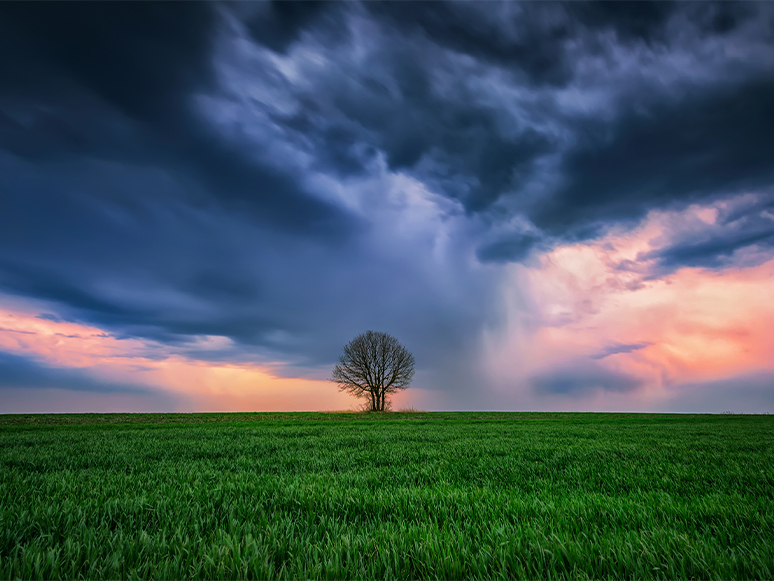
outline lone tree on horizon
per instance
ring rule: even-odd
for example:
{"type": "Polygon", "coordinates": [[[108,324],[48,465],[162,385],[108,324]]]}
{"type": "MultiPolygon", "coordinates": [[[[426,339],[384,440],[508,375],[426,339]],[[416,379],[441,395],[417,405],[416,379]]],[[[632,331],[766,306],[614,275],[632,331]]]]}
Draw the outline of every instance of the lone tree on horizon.
{"type": "Polygon", "coordinates": [[[357,336],[344,347],[344,351],[333,370],[331,380],[338,384],[340,391],[344,391],[370,402],[369,411],[385,411],[386,396],[408,387],[414,374],[414,356],[400,344],[396,338],[386,333],[369,331],[357,336]]]}

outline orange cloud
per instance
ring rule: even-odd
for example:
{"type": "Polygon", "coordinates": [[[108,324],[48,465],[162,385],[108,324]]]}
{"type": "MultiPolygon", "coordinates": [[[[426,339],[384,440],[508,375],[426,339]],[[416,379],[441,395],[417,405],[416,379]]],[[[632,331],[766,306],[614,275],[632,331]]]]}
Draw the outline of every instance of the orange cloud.
{"type": "MultiPolygon", "coordinates": [[[[0,350],[33,358],[53,367],[78,368],[87,370],[98,378],[146,386],[177,396],[179,411],[274,411],[348,409],[357,404],[348,395],[339,393],[335,386],[327,381],[299,378],[284,378],[272,373],[270,365],[213,363],[199,361],[176,354],[162,344],[134,339],[119,339],[95,327],[77,323],[40,319],[34,311],[0,309],[0,350]]],[[[141,404],[131,403],[131,394],[78,394],[55,398],[63,407],[59,411],[74,409],[64,401],[77,402],[76,409],[93,411],[143,409],[141,404]]],[[[7,402],[6,411],[24,411],[25,403],[17,392],[14,402],[7,402]]],[[[228,340],[224,338],[202,338],[200,346],[211,347],[228,340]]],[[[29,394],[39,400],[42,390],[29,394]]]]}

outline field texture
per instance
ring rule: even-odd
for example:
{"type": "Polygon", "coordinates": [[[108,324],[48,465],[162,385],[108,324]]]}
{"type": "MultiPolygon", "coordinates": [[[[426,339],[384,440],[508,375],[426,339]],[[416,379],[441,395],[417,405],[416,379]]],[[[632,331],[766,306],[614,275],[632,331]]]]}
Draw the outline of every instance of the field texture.
{"type": "Polygon", "coordinates": [[[263,414],[0,416],[0,578],[61,578],[371,578],[696,578],[701,579],[774,578],[774,417],[582,414],[464,414],[263,414]]]}

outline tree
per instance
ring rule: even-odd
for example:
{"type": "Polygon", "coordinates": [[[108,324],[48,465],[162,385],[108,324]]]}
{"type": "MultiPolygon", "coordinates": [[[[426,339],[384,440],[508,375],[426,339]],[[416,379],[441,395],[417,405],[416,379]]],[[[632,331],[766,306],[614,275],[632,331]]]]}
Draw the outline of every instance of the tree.
{"type": "Polygon", "coordinates": [[[396,338],[386,333],[369,331],[357,336],[345,346],[343,352],[333,370],[331,380],[338,384],[339,389],[366,400],[370,404],[369,411],[385,411],[386,396],[408,387],[414,374],[414,356],[400,344],[396,338]]]}

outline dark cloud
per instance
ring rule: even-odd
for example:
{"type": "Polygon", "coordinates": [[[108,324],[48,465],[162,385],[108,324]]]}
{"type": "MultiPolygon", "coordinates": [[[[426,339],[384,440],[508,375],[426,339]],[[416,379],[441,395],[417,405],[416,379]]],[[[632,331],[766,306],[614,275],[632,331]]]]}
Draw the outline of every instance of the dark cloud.
{"type": "Polygon", "coordinates": [[[619,39],[626,41],[639,40],[650,42],[659,40],[663,41],[663,28],[675,9],[675,3],[670,1],[656,2],[643,1],[619,2],[610,2],[603,0],[598,0],[590,2],[569,3],[568,9],[577,20],[592,29],[613,31],[619,39]]]}
{"type": "MultiPolygon", "coordinates": [[[[666,249],[646,253],[642,258],[649,259],[656,259],[658,263],[658,275],[662,275],[666,272],[671,272],[681,267],[692,267],[721,268],[735,265],[732,259],[737,251],[754,245],[758,246],[762,245],[768,248],[774,247],[774,226],[767,229],[748,233],[736,231],[731,233],[725,232],[717,236],[694,242],[682,242],[666,249]]],[[[757,258],[765,260],[771,257],[767,254],[757,258]]]]}
{"type": "MultiPolygon", "coordinates": [[[[557,3],[539,3],[533,2],[478,5],[474,2],[448,2],[420,1],[404,5],[388,2],[368,2],[365,6],[380,18],[387,19],[403,33],[419,33],[445,49],[469,55],[484,62],[500,65],[515,73],[523,75],[532,84],[559,86],[569,83],[574,73],[573,43],[584,33],[604,34],[612,33],[621,41],[641,41],[654,42],[664,36],[664,27],[675,8],[673,2],[610,2],[604,1],[557,3]]],[[[725,31],[732,29],[743,14],[741,10],[721,9],[711,21],[725,31]]]]}
{"type": "Polygon", "coordinates": [[[63,80],[70,79],[117,106],[130,116],[163,123],[165,118],[176,117],[181,96],[195,84],[208,82],[209,73],[207,61],[214,9],[207,3],[188,4],[148,3],[137,5],[127,2],[93,4],[8,2],[2,5],[4,38],[15,59],[5,59],[4,73],[12,75],[3,82],[3,93],[26,93],[32,86],[56,101],[56,87],[46,86],[49,81],[38,76],[42,67],[63,80]]]}
{"type": "Polygon", "coordinates": [[[565,7],[557,4],[541,4],[531,3],[491,5],[484,9],[471,3],[420,2],[404,5],[388,2],[370,2],[366,5],[379,17],[389,19],[402,32],[419,32],[443,48],[466,54],[482,60],[506,66],[522,73],[533,83],[559,84],[566,83],[572,74],[565,44],[571,37],[570,23],[565,16],[565,7]]]}
{"type": "Polygon", "coordinates": [[[720,269],[732,266],[754,266],[770,259],[774,241],[774,201],[767,196],[752,203],[735,204],[728,208],[720,210],[714,224],[702,224],[703,227],[673,234],[674,238],[666,245],[638,256],[638,261],[647,263],[651,262],[648,273],[651,278],[663,276],[683,267],[693,267],[713,269],[720,269]]]}
{"type": "Polygon", "coordinates": [[[318,26],[319,21],[328,13],[338,8],[337,3],[313,0],[299,0],[291,2],[279,0],[257,3],[252,6],[236,8],[248,12],[244,20],[252,38],[276,52],[285,53],[292,44],[298,40],[303,31],[311,27],[316,27],[318,33],[329,34],[333,33],[346,34],[347,28],[342,26],[339,19],[334,18],[324,18],[326,27],[318,26]]]}
{"type": "Polygon", "coordinates": [[[251,157],[251,153],[217,136],[192,112],[191,94],[211,85],[211,37],[218,24],[216,9],[207,4],[190,5],[113,3],[109,5],[26,5],[7,3],[0,8],[5,14],[3,40],[15,58],[0,86],[0,174],[0,284],[6,291],[52,301],[72,316],[129,333],[181,343],[191,334],[225,334],[253,344],[263,334],[294,327],[275,313],[277,305],[258,306],[245,317],[245,305],[262,305],[261,276],[283,277],[276,272],[264,275],[245,265],[273,253],[286,234],[334,248],[358,227],[349,214],[305,190],[296,176],[251,157]],[[249,230],[250,224],[267,234],[239,239],[228,232],[249,230]],[[181,306],[157,296],[166,294],[183,298],[181,306]],[[133,290],[128,294],[105,292],[105,288],[133,290]]]}
{"type": "Polygon", "coordinates": [[[613,135],[602,133],[590,136],[582,146],[567,156],[564,165],[565,186],[555,194],[540,202],[531,216],[537,225],[555,234],[564,235],[593,224],[614,220],[641,219],[649,209],[676,203],[705,199],[745,189],[767,187],[774,178],[774,103],[774,75],[770,80],[753,82],[746,85],[657,106],[647,111],[632,111],[612,128],[613,135]]]}
{"type": "Polygon", "coordinates": [[[542,239],[542,237],[529,234],[516,234],[480,247],[477,251],[477,257],[482,262],[493,262],[497,263],[512,262],[518,262],[524,260],[542,239]]]}
{"type": "Polygon", "coordinates": [[[64,31],[47,40],[34,36],[36,18],[45,20],[44,30],[53,25],[45,8],[18,9],[11,15],[27,28],[15,52],[31,71],[50,81],[17,85],[2,107],[10,128],[3,135],[7,153],[0,155],[3,211],[0,215],[0,283],[5,291],[52,301],[66,315],[110,328],[120,336],[142,336],[181,346],[200,335],[226,335],[249,350],[256,345],[279,354],[272,359],[301,357],[313,363],[330,360],[341,345],[364,324],[394,325],[401,300],[409,304],[403,325],[420,328],[415,312],[425,312],[418,335],[442,333],[444,340],[427,342],[429,352],[466,337],[482,308],[461,309],[433,298],[440,291],[423,265],[402,266],[401,250],[384,249],[378,266],[360,250],[361,227],[350,212],[325,201],[302,185],[304,174],[253,151],[253,142],[227,139],[191,109],[191,95],[211,84],[211,35],[219,20],[211,7],[194,8],[211,14],[202,25],[196,17],[188,32],[175,31],[162,44],[174,56],[152,59],[142,47],[135,54],[130,37],[141,36],[146,18],[151,34],[168,26],[188,27],[185,7],[171,6],[156,20],[156,10],[144,8],[122,29],[123,4],[117,14],[103,17],[103,5],[77,25],[95,27],[78,41],[67,34],[67,19],[60,20],[64,31]],[[111,40],[99,62],[76,70],[84,49],[98,51],[103,35],[111,40]],[[142,66],[143,62],[166,82],[165,66],[174,82],[158,88],[142,66]],[[134,99],[120,95],[123,82],[148,95],[134,99]],[[76,140],[62,138],[63,128],[80,132],[76,140]],[[11,99],[26,90],[29,100],[11,99]],[[195,39],[202,50],[187,50],[195,39]],[[178,67],[192,73],[177,77],[178,67]],[[166,117],[166,102],[174,110],[166,117]],[[112,35],[126,42],[113,44],[112,35]]]}
{"type": "Polygon", "coordinates": [[[694,9],[689,12],[699,28],[707,35],[717,35],[721,36],[735,31],[745,21],[758,16],[755,3],[729,2],[712,2],[698,10],[694,9]]]}
{"type": "MultiPolygon", "coordinates": [[[[213,208],[207,213],[182,205],[175,196],[167,196],[170,185],[164,177],[133,169],[131,178],[147,193],[158,191],[155,203],[123,204],[118,200],[83,199],[79,187],[81,180],[96,181],[100,167],[87,165],[80,176],[71,174],[67,191],[29,165],[26,172],[1,172],[0,181],[15,173],[25,185],[25,196],[12,199],[15,211],[0,216],[8,220],[0,231],[0,284],[7,291],[54,302],[61,317],[89,322],[112,330],[119,336],[139,336],[170,344],[190,356],[215,359],[218,355],[189,348],[199,335],[220,335],[232,338],[238,345],[221,351],[221,358],[241,360],[260,358],[318,365],[336,358],[339,348],[365,325],[378,326],[404,339],[409,332],[419,339],[420,351],[437,358],[442,351],[470,340],[484,310],[473,302],[468,306],[444,299],[444,279],[457,277],[452,268],[440,277],[437,266],[410,263],[409,257],[421,248],[372,248],[365,257],[359,246],[323,245],[306,236],[283,235],[213,208]],[[49,197],[49,192],[58,190],[58,197],[49,197]]],[[[470,281],[465,284],[478,292],[486,292],[484,277],[480,282],[470,281]]],[[[109,173],[106,188],[120,187],[120,182],[109,173]]],[[[457,292],[471,292],[456,284],[457,292]]]]}
{"type": "MultiPolygon", "coordinates": [[[[177,179],[197,184],[188,191],[178,186],[177,194],[203,207],[216,202],[238,212],[247,212],[268,227],[279,227],[320,236],[337,236],[354,226],[351,217],[305,190],[296,178],[213,134],[192,112],[191,94],[213,88],[212,39],[218,24],[217,11],[208,3],[178,4],[148,2],[137,6],[122,2],[99,4],[49,4],[3,3],[9,53],[16,54],[0,89],[0,142],[12,153],[32,160],[98,159],[160,167],[177,179]]],[[[136,201],[147,197],[136,190],[128,194],[136,201]]],[[[107,192],[98,189],[93,195],[101,199],[107,192]]]]}
{"type": "Polygon", "coordinates": [[[433,49],[409,41],[403,44],[396,38],[380,52],[380,60],[366,71],[346,62],[314,79],[315,90],[309,91],[299,89],[297,111],[289,117],[275,120],[289,130],[301,134],[298,138],[313,144],[318,167],[345,176],[365,172],[376,153],[382,152],[390,170],[410,172],[443,194],[458,199],[472,212],[484,210],[511,189],[515,178],[528,175],[536,158],[552,150],[554,138],[528,127],[518,128],[511,134],[504,134],[501,115],[494,107],[473,104],[463,87],[455,87],[451,94],[440,94],[433,86],[431,74],[435,66],[439,73],[449,66],[433,57],[433,49]]]}
{"type": "MultiPolygon", "coordinates": [[[[384,25],[383,47],[366,70],[343,63],[315,81],[318,90],[298,96],[299,110],[283,123],[316,142],[316,159],[342,176],[363,172],[381,150],[391,169],[412,172],[435,190],[459,200],[470,213],[500,212],[498,205],[520,210],[552,239],[585,239],[600,235],[612,222],[635,222],[652,209],[708,200],[744,189],[764,187],[772,182],[772,135],[774,63],[757,65],[757,72],[744,73],[745,64],[732,71],[731,57],[716,57],[717,63],[703,55],[711,44],[721,41],[756,60],[757,43],[772,44],[772,14],[765,4],[735,5],[709,3],[698,6],[652,2],[488,5],[487,11],[474,3],[427,2],[405,6],[392,3],[367,3],[367,10],[384,25]],[[606,96],[610,106],[595,115],[572,113],[555,101],[561,89],[606,96]],[[494,95],[503,90],[530,97],[514,109],[483,100],[476,82],[487,82],[481,89],[494,95]],[[692,69],[675,78],[671,55],[684,60],[685,53],[695,53],[695,65],[708,79],[691,80],[692,69]],[[476,79],[482,69],[463,72],[458,55],[466,55],[499,75],[499,81],[476,79]],[[579,72],[594,58],[607,65],[610,72],[592,81],[579,72]],[[664,74],[658,69],[643,54],[664,60],[664,74]],[[752,39],[743,29],[763,22],[752,39]],[[653,67],[638,77],[629,67],[653,67]],[[678,25],[687,28],[683,36],[674,34],[678,25]],[[438,79],[446,79],[443,90],[438,89],[438,79]]],[[[507,260],[507,246],[517,247],[513,260],[523,259],[517,242],[483,244],[479,256],[507,260]]]]}
{"type": "Polygon", "coordinates": [[[643,384],[642,379],[617,371],[608,369],[598,364],[580,361],[570,366],[560,366],[546,371],[532,378],[531,383],[534,390],[540,394],[578,396],[585,395],[597,391],[617,392],[622,393],[633,391],[643,384]]]}

